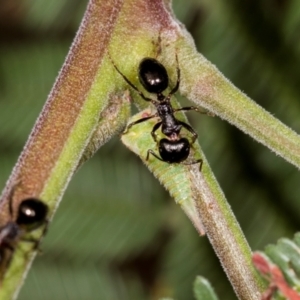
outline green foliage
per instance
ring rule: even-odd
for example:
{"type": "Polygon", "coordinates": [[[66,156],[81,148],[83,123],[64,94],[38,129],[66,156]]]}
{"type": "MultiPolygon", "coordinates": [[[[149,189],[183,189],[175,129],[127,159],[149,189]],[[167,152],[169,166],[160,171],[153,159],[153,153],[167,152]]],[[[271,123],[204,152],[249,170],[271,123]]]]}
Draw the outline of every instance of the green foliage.
{"type": "MultiPolygon", "coordinates": [[[[200,276],[197,276],[194,282],[194,288],[193,286],[194,295],[196,300],[218,300],[218,299],[212,287],[208,281],[204,278],[200,276]]],[[[172,300],[174,299],[168,298],[162,298],[159,300],[172,300]]]]}
{"type": "Polygon", "coordinates": [[[300,257],[300,234],[296,233],[293,240],[286,238],[282,238],[275,244],[266,245],[264,252],[257,252],[253,254],[253,260],[254,264],[264,279],[268,282],[269,286],[264,293],[265,295],[269,294],[269,299],[300,299],[300,263],[299,265],[300,257]]]}
{"type": "MultiPolygon", "coordinates": [[[[234,299],[233,293],[206,238],[200,238],[188,220],[137,158],[116,139],[100,149],[101,157],[97,155],[82,167],[71,183],[51,227],[42,245],[44,254],[37,258],[18,299],[147,299],[171,296],[175,299],[194,299],[191,287],[196,275],[200,274],[208,278],[222,299],[234,299]]],[[[246,1],[245,7],[238,6],[238,1],[174,1],[174,11],[194,36],[198,49],[222,71],[233,83],[270,112],[299,133],[300,95],[298,82],[299,50],[299,18],[300,4],[297,0],[285,1],[246,1]]],[[[42,107],[72,41],[85,8],[81,0],[45,1],[24,0],[20,2],[24,8],[17,18],[7,18],[8,25],[0,24],[5,31],[0,52],[0,182],[3,187],[13,166],[42,107]]],[[[299,226],[300,215],[299,194],[299,174],[296,169],[266,149],[220,119],[204,117],[197,123],[193,122],[193,114],[188,117],[199,134],[199,141],[241,225],[252,248],[259,249],[283,236],[291,237],[299,226]]]]}
{"type": "Polygon", "coordinates": [[[300,243],[299,239],[300,237],[299,233],[295,235],[294,240],[292,240],[285,238],[280,239],[276,245],[269,245],[265,248],[265,252],[268,257],[281,269],[284,275],[288,282],[295,290],[300,291],[300,280],[299,276],[300,272],[300,264],[299,266],[300,258],[300,243]]]}
{"type": "Polygon", "coordinates": [[[218,300],[217,296],[215,294],[213,289],[210,284],[205,278],[198,276],[195,281],[194,284],[194,291],[196,299],[197,300],[218,300]]]}

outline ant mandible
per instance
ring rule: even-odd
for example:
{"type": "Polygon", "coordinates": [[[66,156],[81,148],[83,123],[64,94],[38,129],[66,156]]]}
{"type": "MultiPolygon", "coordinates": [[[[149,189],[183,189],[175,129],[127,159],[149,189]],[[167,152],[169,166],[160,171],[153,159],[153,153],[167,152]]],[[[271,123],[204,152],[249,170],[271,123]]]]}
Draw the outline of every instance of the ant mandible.
{"type": "MultiPolygon", "coordinates": [[[[171,97],[178,91],[180,83],[180,70],[178,64],[178,58],[176,53],[177,71],[177,81],[175,86],[171,89],[170,93],[166,96],[162,93],[169,87],[169,77],[165,67],[160,62],[153,58],[146,57],[140,62],[138,72],[139,81],[148,93],[156,94],[156,99],[148,98],[123,74],[110,58],[115,69],[123,78],[144,100],[152,103],[156,108],[157,112],[147,117],[142,118],[129,124],[128,125],[124,133],[128,131],[132,126],[148,120],[155,117],[159,117],[160,121],[154,125],[151,134],[158,147],[160,156],[159,156],[151,149],[148,150],[146,160],[148,160],[150,155],[151,154],[158,159],[171,164],[174,163],[181,163],[185,161],[189,155],[191,146],[196,140],[198,135],[190,125],[177,119],[174,115],[175,112],[182,111],[187,111],[194,110],[200,112],[202,112],[195,107],[185,107],[177,109],[174,109],[171,104],[171,97]],[[192,134],[192,138],[191,142],[186,138],[180,136],[180,132],[183,127],[192,134]],[[158,141],[156,131],[161,127],[162,133],[168,138],[163,138],[158,141]]],[[[199,163],[200,165],[199,169],[201,170],[203,161],[202,159],[183,163],[189,165],[199,163]]]]}
{"type": "Polygon", "coordinates": [[[0,228],[0,259],[1,271],[0,278],[2,278],[10,262],[18,241],[20,240],[32,243],[34,244],[34,248],[37,249],[39,244],[37,240],[30,238],[23,237],[26,233],[38,228],[42,225],[46,223],[44,233],[46,230],[48,221],[46,217],[48,212],[48,206],[40,200],[36,198],[27,198],[21,201],[18,208],[18,212],[14,221],[14,215],[12,201],[14,191],[14,187],[9,197],[8,207],[11,220],[7,222],[4,226],[0,228]]]}

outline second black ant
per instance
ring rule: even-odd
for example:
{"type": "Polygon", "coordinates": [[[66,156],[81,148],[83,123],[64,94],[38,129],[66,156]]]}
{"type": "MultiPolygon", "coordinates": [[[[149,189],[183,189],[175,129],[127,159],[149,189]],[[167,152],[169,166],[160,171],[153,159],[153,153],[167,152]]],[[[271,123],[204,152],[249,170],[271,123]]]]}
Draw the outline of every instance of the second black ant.
{"type": "Polygon", "coordinates": [[[46,217],[48,212],[48,206],[40,200],[36,198],[27,198],[21,201],[18,207],[18,211],[16,216],[14,216],[12,201],[14,191],[14,187],[12,192],[9,196],[9,201],[8,205],[9,213],[11,220],[7,222],[4,226],[0,228],[0,263],[1,267],[0,274],[0,278],[3,278],[5,272],[11,260],[12,256],[17,244],[20,240],[32,243],[34,245],[34,249],[38,249],[39,242],[35,239],[31,238],[27,238],[24,236],[26,233],[38,228],[45,223],[44,233],[46,230],[48,221],[46,217]]]}
{"type": "MultiPolygon", "coordinates": [[[[187,111],[194,110],[200,112],[202,112],[195,107],[186,107],[174,109],[171,104],[171,97],[178,91],[180,83],[180,70],[178,64],[178,58],[176,54],[177,70],[177,80],[176,84],[166,96],[162,93],[169,87],[169,77],[165,67],[160,62],[153,58],[146,57],[140,62],[138,72],[139,81],[148,93],[156,94],[156,99],[148,98],[122,73],[112,60],[111,60],[116,70],[123,78],[145,101],[149,101],[155,106],[157,111],[156,113],[133,122],[127,125],[125,132],[129,130],[133,126],[139,123],[146,121],[155,117],[159,117],[160,121],[154,125],[151,134],[158,147],[160,156],[155,153],[152,149],[148,149],[146,160],[148,160],[150,155],[151,154],[158,159],[171,164],[176,163],[183,163],[189,156],[191,146],[196,140],[198,135],[191,126],[184,122],[179,120],[175,117],[174,113],[180,111],[187,111]],[[182,128],[184,128],[192,134],[191,143],[187,138],[179,136],[182,128]],[[162,132],[166,137],[159,140],[158,139],[156,132],[160,127],[162,132]]],[[[186,163],[183,164],[189,165],[199,163],[201,171],[203,160],[201,159],[186,163]]]]}

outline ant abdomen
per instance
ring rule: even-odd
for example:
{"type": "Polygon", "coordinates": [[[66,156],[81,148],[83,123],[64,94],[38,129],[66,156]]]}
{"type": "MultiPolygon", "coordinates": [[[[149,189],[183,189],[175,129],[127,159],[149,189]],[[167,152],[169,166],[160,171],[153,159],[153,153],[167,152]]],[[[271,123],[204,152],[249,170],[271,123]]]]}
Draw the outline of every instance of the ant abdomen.
{"type": "Polygon", "coordinates": [[[184,138],[174,141],[164,138],[159,141],[159,153],[163,161],[165,161],[169,163],[179,163],[185,160],[186,160],[189,155],[190,151],[190,144],[188,140],[189,139],[184,138]]]}
{"type": "Polygon", "coordinates": [[[35,228],[39,227],[41,224],[45,222],[46,216],[48,211],[48,207],[43,202],[38,199],[34,198],[27,198],[21,202],[18,209],[18,213],[16,223],[21,227],[26,227],[27,230],[32,230],[35,228]]]}

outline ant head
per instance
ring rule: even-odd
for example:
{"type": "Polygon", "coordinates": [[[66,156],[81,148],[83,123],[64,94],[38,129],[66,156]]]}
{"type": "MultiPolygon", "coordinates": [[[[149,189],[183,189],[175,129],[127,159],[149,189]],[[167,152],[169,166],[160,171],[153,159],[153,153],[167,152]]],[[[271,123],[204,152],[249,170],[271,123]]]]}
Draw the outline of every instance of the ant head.
{"type": "Polygon", "coordinates": [[[46,221],[46,216],[48,212],[48,207],[41,200],[34,198],[27,198],[20,203],[18,210],[18,214],[16,222],[19,226],[22,226],[31,227],[30,229],[37,227],[42,223],[46,221]]]}
{"type": "Polygon", "coordinates": [[[179,163],[185,160],[189,155],[190,149],[190,145],[189,141],[185,138],[182,138],[174,141],[164,138],[160,140],[159,145],[159,152],[162,159],[163,160],[169,163],[179,163]]]}
{"type": "Polygon", "coordinates": [[[150,93],[159,94],[163,92],[168,87],[169,83],[169,78],[166,70],[164,66],[155,59],[151,58],[144,58],[141,62],[139,66],[139,79],[144,88],[150,93]]]}

